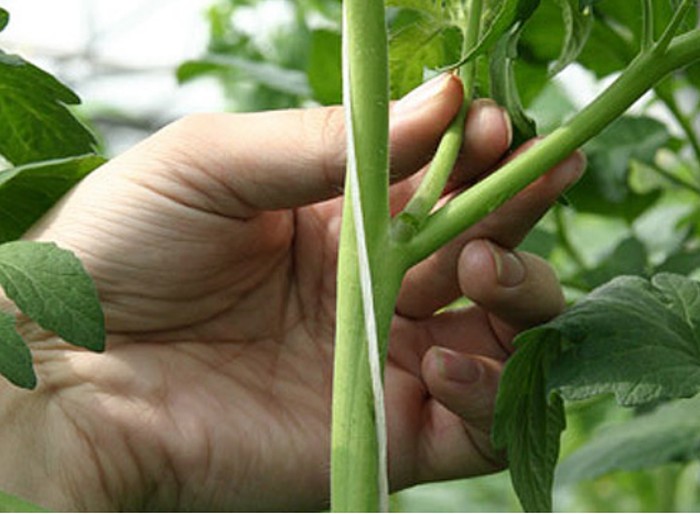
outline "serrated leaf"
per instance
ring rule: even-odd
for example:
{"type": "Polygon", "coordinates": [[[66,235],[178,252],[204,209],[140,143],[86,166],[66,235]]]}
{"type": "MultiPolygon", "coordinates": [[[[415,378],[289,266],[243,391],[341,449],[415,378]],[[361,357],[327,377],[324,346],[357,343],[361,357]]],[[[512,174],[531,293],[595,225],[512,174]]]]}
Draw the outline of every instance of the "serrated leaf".
{"type": "Polygon", "coordinates": [[[551,71],[551,75],[557,74],[576,59],[588,40],[593,23],[592,11],[590,9],[582,8],[577,0],[556,0],[561,9],[565,30],[565,34],[564,41],[559,56],[553,66],[551,71]]]}
{"type": "Polygon", "coordinates": [[[0,32],[2,32],[8,24],[9,22],[9,12],[2,8],[0,8],[0,32]]]}
{"type": "Polygon", "coordinates": [[[15,317],[7,313],[0,311],[0,374],[17,386],[28,389],[32,389],[36,386],[37,380],[33,368],[33,363],[31,354],[28,347],[17,332],[15,326],[15,317]]]}
{"type": "Polygon", "coordinates": [[[393,29],[389,37],[389,55],[390,85],[392,98],[400,98],[423,82],[425,69],[438,68],[446,62],[451,38],[454,37],[449,31],[450,26],[429,18],[420,13],[410,11],[401,13],[397,23],[398,27],[393,29]]]}
{"type": "Polygon", "coordinates": [[[95,138],[73,115],[66,106],[80,103],[79,98],[69,89],[49,74],[19,57],[0,51],[0,112],[4,121],[0,126],[0,155],[16,166],[33,162],[85,154],[94,152],[95,138]]]}
{"type": "Polygon", "coordinates": [[[513,485],[523,507],[527,512],[547,512],[552,510],[551,491],[554,471],[559,451],[559,437],[565,426],[564,412],[561,400],[557,396],[547,398],[547,379],[549,366],[559,353],[560,343],[558,334],[553,331],[533,332],[534,338],[524,332],[518,339],[516,352],[507,362],[499,388],[494,416],[493,439],[496,448],[506,448],[513,485]]]}
{"type": "Polygon", "coordinates": [[[17,239],[66,193],[90,172],[105,162],[105,158],[91,154],[81,156],[35,163],[0,171],[0,243],[17,239]]]}
{"type": "Polygon", "coordinates": [[[649,280],[638,277],[620,277],[593,292],[584,300],[548,325],[558,331],[571,345],[552,366],[549,388],[569,400],[585,399],[598,394],[613,393],[618,403],[627,406],[640,405],[667,399],[693,396],[700,391],[700,283],[678,275],[663,273],[649,280]]]}
{"type": "Polygon", "coordinates": [[[46,509],[17,497],[0,491],[0,512],[46,512],[46,509]]]}
{"type": "Polygon", "coordinates": [[[105,340],[104,319],[94,284],[80,262],[74,254],[51,243],[42,243],[22,241],[16,241],[0,245],[0,282],[8,297],[13,300],[19,309],[46,330],[54,332],[67,342],[95,351],[103,351],[105,340]]]}
{"type": "Polygon", "coordinates": [[[661,406],[652,412],[638,416],[628,421],[608,426],[599,431],[593,438],[563,461],[557,469],[557,480],[563,483],[569,483],[594,478],[618,470],[635,470],[649,468],[673,462],[685,462],[700,457],[700,396],[690,399],[678,400],[661,406]]]}
{"type": "Polygon", "coordinates": [[[580,400],[611,392],[621,405],[642,405],[674,398],[690,397],[700,392],[700,283],[678,275],[659,274],[650,281],[637,277],[620,277],[593,292],[562,315],[548,323],[520,334],[515,341],[517,350],[506,365],[499,389],[494,420],[494,442],[497,447],[507,446],[509,459],[516,465],[511,468],[512,481],[524,507],[529,510],[546,510],[551,507],[551,486],[562,421],[556,414],[556,399],[580,400]]]}
{"type": "Polygon", "coordinates": [[[462,44],[462,35],[466,25],[466,16],[464,3],[456,0],[440,1],[393,0],[387,4],[400,8],[394,15],[390,25],[389,40],[389,61],[391,94],[392,98],[399,98],[423,82],[428,69],[436,69],[459,58],[462,44]]]}

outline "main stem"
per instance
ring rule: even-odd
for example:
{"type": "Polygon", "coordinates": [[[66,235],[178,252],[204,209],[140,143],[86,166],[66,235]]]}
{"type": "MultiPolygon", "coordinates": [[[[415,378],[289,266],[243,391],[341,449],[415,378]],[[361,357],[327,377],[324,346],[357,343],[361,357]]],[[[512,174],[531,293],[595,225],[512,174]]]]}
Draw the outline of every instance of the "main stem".
{"type": "Polygon", "coordinates": [[[388,62],[383,0],[345,0],[343,44],[345,102],[348,137],[348,168],[339,255],[335,357],[333,392],[331,450],[331,507],[333,511],[376,511],[386,508],[387,486],[385,466],[383,460],[386,450],[380,443],[384,426],[375,422],[383,413],[376,409],[370,360],[378,363],[380,382],[393,310],[404,268],[393,264],[396,260],[396,251],[389,245],[388,160],[388,62]],[[370,316],[374,318],[376,340],[379,355],[370,354],[368,344],[371,323],[365,323],[370,316]],[[360,257],[367,259],[364,265],[360,266],[360,257]],[[367,295],[369,291],[372,302],[367,302],[367,295]]]}
{"type": "Polygon", "coordinates": [[[505,165],[500,169],[460,195],[428,218],[422,230],[411,240],[405,244],[405,250],[412,264],[418,263],[498,207],[605,128],[668,73],[700,59],[700,29],[677,37],[664,53],[652,51],[644,53],[634,60],[618,79],[593,102],[564,125],[556,130],[530,149],[505,165]]]}

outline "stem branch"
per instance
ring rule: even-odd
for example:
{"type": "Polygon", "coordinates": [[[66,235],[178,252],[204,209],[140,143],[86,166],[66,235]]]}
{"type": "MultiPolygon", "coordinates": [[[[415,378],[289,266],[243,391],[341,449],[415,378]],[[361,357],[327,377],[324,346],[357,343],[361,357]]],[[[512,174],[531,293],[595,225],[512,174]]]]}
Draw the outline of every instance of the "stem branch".
{"type": "Polygon", "coordinates": [[[662,56],[655,52],[644,53],[634,60],[620,77],[594,101],[569,121],[527,151],[505,165],[500,169],[454,199],[429,217],[421,231],[410,241],[404,244],[412,264],[419,262],[501,205],[599,132],[620,115],[650,88],[670,72],[700,59],[700,29],[677,37],[662,56]]]}
{"type": "MultiPolygon", "coordinates": [[[[464,97],[461,108],[444,133],[434,157],[417,190],[402,212],[396,217],[392,230],[394,237],[400,241],[407,241],[417,232],[440,198],[454,166],[463,143],[465,123],[468,111],[471,105],[476,77],[476,62],[472,59],[461,66],[459,73],[463,83],[464,97]]],[[[479,40],[482,9],[482,0],[471,0],[468,9],[468,22],[463,42],[463,53],[468,53],[477,45],[479,40]]]]}
{"type": "Polygon", "coordinates": [[[695,0],[683,0],[683,2],[676,10],[671,20],[653,49],[653,51],[659,54],[663,54],[666,50],[676,34],[681,24],[694,4],[695,0]]]}

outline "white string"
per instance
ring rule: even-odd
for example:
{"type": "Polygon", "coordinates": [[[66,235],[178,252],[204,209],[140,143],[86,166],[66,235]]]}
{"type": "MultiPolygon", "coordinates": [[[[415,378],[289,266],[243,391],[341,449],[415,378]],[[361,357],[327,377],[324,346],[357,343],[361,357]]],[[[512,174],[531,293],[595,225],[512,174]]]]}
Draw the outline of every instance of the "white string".
{"type": "Polygon", "coordinates": [[[387,442],[384,392],[374,304],[372,281],[370,270],[369,257],[366,241],[365,227],[359,183],[355,148],[353,118],[350,88],[349,34],[347,24],[347,0],[343,5],[342,50],[343,94],[343,102],[345,106],[345,114],[347,141],[347,168],[349,192],[352,198],[352,209],[355,227],[361,290],[365,328],[368,344],[368,355],[374,401],[375,422],[379,456],[378,468],[379,512],[388,512],[389,495],[387,461],[387,442]]]}

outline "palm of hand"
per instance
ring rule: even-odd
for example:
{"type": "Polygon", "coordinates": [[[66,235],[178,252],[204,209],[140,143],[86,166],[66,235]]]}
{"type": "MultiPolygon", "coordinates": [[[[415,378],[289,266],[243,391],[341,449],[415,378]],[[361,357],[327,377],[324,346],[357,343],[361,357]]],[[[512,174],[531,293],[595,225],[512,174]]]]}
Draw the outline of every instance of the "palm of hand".
{"type": "MultiPolygon", "coordinates": [[[[69,504],[90,508],[162,508],[268,510],[321,508],[328,499],[328,460],[336,258],[341,201],[295,200],[302,208],[277,208],[284,186],[269,187],[274,178],[247,177],[257,194],[270,191],[263,211],[249,207],[252,202],[230,180],[229,164],[210,157],[207,166],[196,166],[174,150],[205,130],[197,125],[163,154],[158,153],[157,139],[115,160],[93,174],[28,234],[27,238],[52,240],[77,252],[98,285],[107,321],[109,351],[98,356],[53,342],[35,348],[38,364],[42,394],[60,406],[54,417],[55,432],[79,433],[82,440],[59,447],[57,460],[86,459],[61,477],[99,495],[73,498],[69,504]]],[[[459,293],[455,268],[460,249],[470,238],[490,236],[512,247],[571,179],[561,172],[481,227],[476,227],[446,250],[447,259],[426,266],[428,273],[409,280],[406,289],[417,289],[405,316],[395,316],[386,375],[392,485],[397,488],[419,481],[465,476],[495,469],[498,464],[488,443],[491,405],[500,367],[508,352],[502,346],[514,333],[479,308],[432,317],[437,296],[443,301],[459,293]],[[433,347],[437,344],[479,359],[481,375],[448,392],[433,347]]],[[[488,256],[487,272],[479,271],[483,301],[509,313],[512,304],[523,306],[523,296],[541,299],[510,316],[518,328],[557,313],[562,305],[555,279],[538,263],[520,292],[494,297],[493,263],[488,256]]],[[[508,145],[500,129],[478,131],[473,147],[486,149],[473,173],[492,166],[508,145]]],[[[288,132],[269,139],[280,143],[278,163],[265,163],[268,169],[281,169],[286,155],[300,155],[288,132]]],[[[449,117],[443,113],[425,147],[408,146],[411,173],[449,117]]],[[[317,184],[302,184],[295,194],[315,188],[312,199],[333,196],[317,184]]],[[[403,138],[423,120],[439,119],[422,115],[403,124],[403,138]]],[[[298,124],[298,114],[273,115],[298,124]]],[[[275,126],[261,115],[260,131],[275,126]]]]}
{"type": "MultiPolygon", "coordinates": [[[[89,410],[96,424],[108,420],[118,436],[130,438],[140,454],[151,454],[154,443],[162,450],[155,458],[168,461],[173,483],[189,483],[195,495],[216,500],[216,504],[198,503],[195,508],[228,507],[261,508],[261,497],[276,501],[263,504],[274,510],[294,506],[321,507],[325,497],[329,437],[336,252],[340,219],[340,199],[292,211],[267,212],[247,220],[230,219],[185,206],[153,188],[129,192],[130,204],[121,204],[118,186],[109,206],[98,202],[78,233],[65,231],[55,224],[40,237],[51,237],[76,250],[99,284],[110,335],[110,353],[95,355],[76,350],[68,352],[78,387],[66,388],[64,403],[85,400],[87,390],[98,394],[100,407],[89,410]],[[270,477],[252,498],[241,497],[236,484],[248,477],[270,477]],[[86,251],[97,241],[104,241],[105,252],[86,251]],[[300,491],[308,491],[308,498],[300,497],[300,491]],[[130,221],[116,226],[118,218],[130,221]]],[[[397,453],[405,455],[425,441],[424,412],[430,398],[420,378],[420,359],[428,345],[408,342],[386,367],[394,430],[400,435],[397,453]]],[[[406,483],[415,480],[415,458],[402,459],[396,482],[406,483]]],[[[397,324],[397,332],[408,334],[420,323],[402,319],[397,324]]],[[[75,197],[62,206],[61,218],[70,219],[71,205],[84,203],[75,197]]],[[[490,466],[481,459],[474,463],[476,473],[490,466]]],[[[160,469],[154,462],[124,465],[160,469]]],[[[89,186],[76,194],[93,195],[89,186]]]]}

